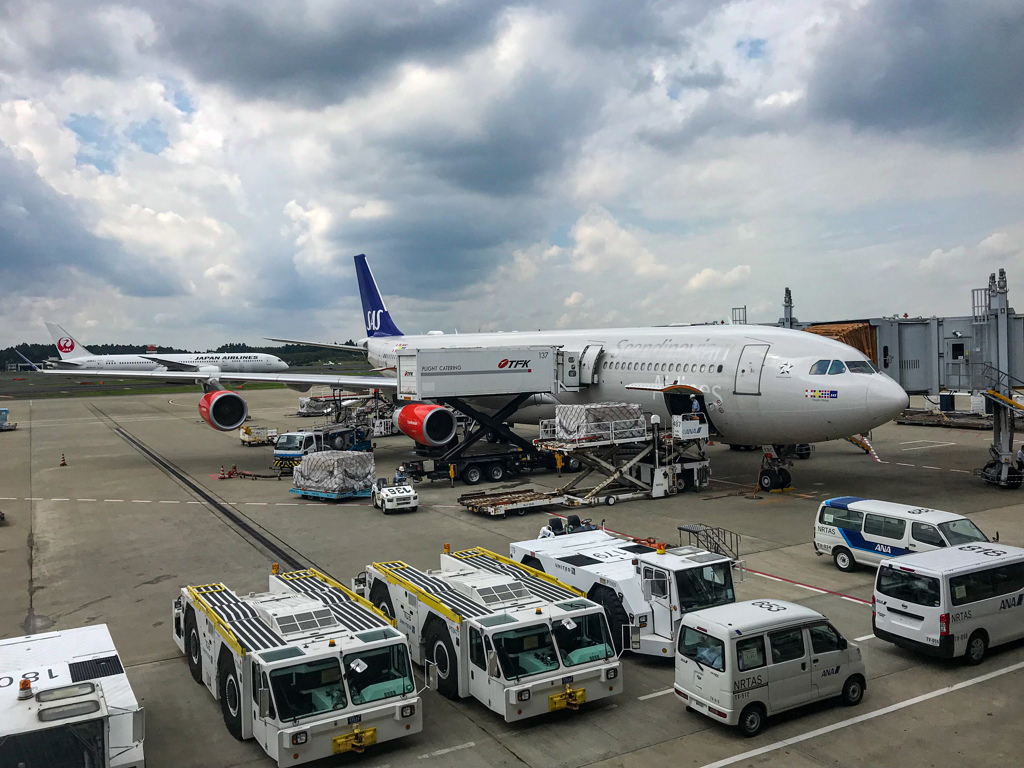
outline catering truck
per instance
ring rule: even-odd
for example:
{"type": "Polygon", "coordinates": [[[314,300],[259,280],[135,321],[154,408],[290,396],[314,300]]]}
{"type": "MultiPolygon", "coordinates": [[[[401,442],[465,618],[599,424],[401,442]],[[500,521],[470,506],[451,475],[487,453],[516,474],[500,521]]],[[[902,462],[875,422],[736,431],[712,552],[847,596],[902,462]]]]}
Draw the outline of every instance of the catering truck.
{"type": "Polygon", "coordinates": [[[355,579],[353,586],[383,612],[397,620],[397,628],[408,635],[415,662],[432,667],[429,676],[436,676],[438,692],[450,699],[473,696],[510,723],[561,709],[577,710],[582,704],[622,692],[621,670],[602,609],[578,591],[546,575],[485,549],[475,548],[452,553],[446,544],[439,570],[421,571],[401,561],[374,563],[355,579]]]}
{"type": "Polygon", "coordinates": [[[727,556],[692,546],[668,547],[664,544],[630,539],[604,530],[590,530],[571,534],[510,543],[510,559],[550,574],[577,589],[606,610],[616,649],[628,648],[637,652],[668,657],[680,619],[686,612],[735,602],[732,574],[732,560],[727,556]]]}
{"type": "Polygon", "coordinates": [[[0,766],[39,768],[144,768],[144,713],[132,690],[106,624],[84,627],[0,640],[0,766]]]}
{"type": "Polygon", "coordinates": [[[279,766],[296,765],[344,752],[362,752],[367,746],[417,733],[422,729],[421,703],[414,683],[406,638],[393,628],[393,622],[356,594],[315,569],[281,573],[274,566],[267,593],[239,595],[220,583],[183,587],[172,605],[172,631],[174,642],[186,656],[191,676],[219,701],[226,728],[238,740],[254,738],[279,766]]]}

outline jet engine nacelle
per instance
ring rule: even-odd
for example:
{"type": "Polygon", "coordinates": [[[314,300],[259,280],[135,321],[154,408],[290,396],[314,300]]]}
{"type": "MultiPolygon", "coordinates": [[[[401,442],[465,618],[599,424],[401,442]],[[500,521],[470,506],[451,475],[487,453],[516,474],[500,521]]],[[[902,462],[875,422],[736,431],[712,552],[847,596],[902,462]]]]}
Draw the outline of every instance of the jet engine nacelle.
{"type": "Polygon", "coordinates": [[[199,412],[204,421],[214,428],[220,431],[232,431],[241,427],[245,422],[247,415],[247,405],[245,400],[234,392],[223,390],[206,393],[199,402],[199,412]]]}
{"type": "Polygon", "coordinates": [[[393,421],[397,429],[419,443],[434,447],[444,446],[454,438],[457,424],[455,414],[442,406],[423,403],[412,403],[394,410],[393,421]]]}

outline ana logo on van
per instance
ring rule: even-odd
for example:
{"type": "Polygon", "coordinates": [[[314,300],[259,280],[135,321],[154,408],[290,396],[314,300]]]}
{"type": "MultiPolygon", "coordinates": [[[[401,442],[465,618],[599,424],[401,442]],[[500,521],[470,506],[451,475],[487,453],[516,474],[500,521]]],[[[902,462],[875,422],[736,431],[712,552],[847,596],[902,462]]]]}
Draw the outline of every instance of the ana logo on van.
{"type": "Polygon", "coordinates": [[[875,551],[882,553],[888,554],[892,555],[892,547],[888,545],[881,544],[877,544],[874,548],[875,551]]]}
{"type": "Polygon", "coordinates": [[[1003,610],[1018,607],[1024,604],[1024,592],[1014,597],[1001,599],[1000,610],[1003,610]]]}
{"type": "Polygon", "coordinates": [[[822,671],[822,676],[830,676],[837,675],[842,667],[837,665],[835,668],[827,669],[822,671]]]}

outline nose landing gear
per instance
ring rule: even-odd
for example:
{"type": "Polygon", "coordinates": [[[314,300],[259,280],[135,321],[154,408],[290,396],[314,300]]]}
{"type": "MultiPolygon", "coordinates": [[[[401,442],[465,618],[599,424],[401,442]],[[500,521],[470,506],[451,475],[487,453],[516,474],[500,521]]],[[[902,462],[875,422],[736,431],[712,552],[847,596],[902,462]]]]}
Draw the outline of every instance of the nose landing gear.
{"type": "Polygon", "coordinates": [[[792,464],[778,446],[764,445],[763,450],[762,466],[758,478],[759,489],[766,492],[772,490],[791,488],[792,477],[788,469],[792,464]]]}

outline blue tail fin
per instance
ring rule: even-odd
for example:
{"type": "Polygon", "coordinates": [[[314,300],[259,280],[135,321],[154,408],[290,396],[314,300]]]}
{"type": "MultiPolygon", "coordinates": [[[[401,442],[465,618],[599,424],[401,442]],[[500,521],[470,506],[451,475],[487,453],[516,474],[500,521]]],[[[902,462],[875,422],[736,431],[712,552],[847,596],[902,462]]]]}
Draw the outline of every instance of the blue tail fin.
{"type": "Polygon", "coordinates": [[[404,335],[395,325],[383,301],[364,254],[354,256],[356,272],[363,312],[365,326],[368,337],[400,336],[404,335]]]}

